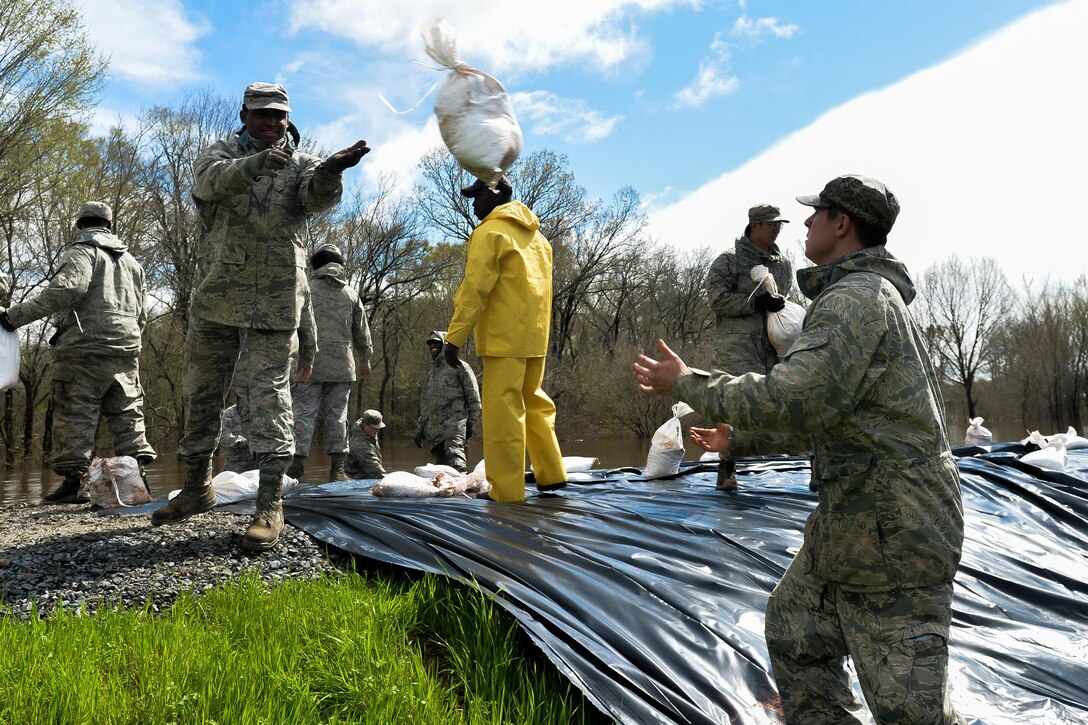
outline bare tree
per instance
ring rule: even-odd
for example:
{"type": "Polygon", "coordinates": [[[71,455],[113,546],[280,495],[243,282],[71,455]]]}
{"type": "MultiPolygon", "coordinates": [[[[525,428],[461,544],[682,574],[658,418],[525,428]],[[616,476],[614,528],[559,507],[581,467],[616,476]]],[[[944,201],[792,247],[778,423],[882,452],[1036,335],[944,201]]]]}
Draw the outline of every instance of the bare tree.
{"type": "Polygon", "coordinates": [[[938,366],[948,381],[964,387],[969,419],[976,416],[976,401],[974,387],[979,377],[988,373],[988,366],[994,360],[996,335],[1008,324],[1016,302],[1016,297],[997,263],[990,257],[965,263],[953,255],[948,260],[933,265],[923,274],[920,291],[921,315],[938,366]]]}

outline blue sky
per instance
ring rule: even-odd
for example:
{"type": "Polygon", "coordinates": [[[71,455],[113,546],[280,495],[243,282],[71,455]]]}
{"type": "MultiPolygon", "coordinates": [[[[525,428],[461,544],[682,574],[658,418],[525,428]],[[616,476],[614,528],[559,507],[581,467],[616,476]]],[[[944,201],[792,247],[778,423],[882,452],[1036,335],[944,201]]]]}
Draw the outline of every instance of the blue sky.
{"type": "MultiPolygon", "coordinates": [[[[1041,76],[1059,84],[1057,103],[1034,109],[1038,118],[1070,112],[1085,98],[1081,42],[1060,27],[1085,17],[1086,0],[1056,3],[1026,0],[948,0],[803,2],[679,0],[471,3],[422,0],[399,4],[354,0],[303,0],[259,3],[205,0],[80,0],[93,41],[112,59],[111,72],[94,117],[99,128],[151,105],[166,105],[201,87],[235,98],[253,80],[280,81],[289,88],[296,123],[331,151],[364,137],[374,149],[355,179],[372,185],[378,172],[395,172],[410,183],[418,154],[440,143],[433,119],[433,95],[412,113],[396,117],[378,100],[381,93],[400,109],[410,108],[441,75],[411,62],[434,64],[425,54],[417,28],[428,19],[444,16],[457,30],[461,58],[504,81],[525,135],[525,152],[546,148],[567,154],[577,178],[592,194],[607,197],[623,185],[633,186],[645,199],[662,242],[685,246],[728,244],[743,227],[743,208],[768,197],[793,219],[793,237],[803,237],[803,211],[791,202],[794,195],[818,191],[807,186],[845,172],[879,173],[869,168],[838,168],[833,153],[821,167],[808,170],[808,153],[801,147],[777,170],[778,184],[763,159],[792,139],[807,138],[811,148],[845,143],[828,132],[815,132],[850,109],[888,129],[886,147],[908,143],[963,148],[960,139],[910,138],[921,121],[943,112],[962,118],[973,112],[973,86],[990,88],[999,111],[981,122],[1000,144],[1020,144],[1054,129],[1032,129],[1024,108],[1002,111],[1008,78],[984,79],[1012,54],[1024,53],[1012,72],[1030,86],[1041,76]],[[695,204],[726,178],[731,180],[724,203],[695,204]],[[1025,36],[1032,17],[1044,17],[1052,25],[1025,36]],[[670,219],[724,216],[685,228],[670,219]],[[999,39],[1016,31],[1020,36],[1002,46],[999,39]],[[878,111],[863,99],[883,97],[878,111]]],[[[884,155],[880,148],[854,163],[873,161],[893,189],[899,177],[908,188],[921,171],[884,155]]],[[[1051,177],[1088,162],[1082,138],[1070,139],[1061,170],[1030,170],[1051,177]]],[[[1032,278],[1073,279],[1069,265],[1057,265],[1052,276],[1041,263],[1032,278]]],[[[961,251],[966,256],[994,250],[993,242],[961,251]]],[[[996,171],[984,164],[976,173],[992,178],[996,171]]],[[[938,210],[916,205],[919,216],[938,210]]],[[[914,262],[928,265],[936,252],[914,262]]],[[[1011,233],[1007,257],[1015,258],[1011,233]]],[[[1009,260],[1010,273],[1024,270],[1009,260]]]]}

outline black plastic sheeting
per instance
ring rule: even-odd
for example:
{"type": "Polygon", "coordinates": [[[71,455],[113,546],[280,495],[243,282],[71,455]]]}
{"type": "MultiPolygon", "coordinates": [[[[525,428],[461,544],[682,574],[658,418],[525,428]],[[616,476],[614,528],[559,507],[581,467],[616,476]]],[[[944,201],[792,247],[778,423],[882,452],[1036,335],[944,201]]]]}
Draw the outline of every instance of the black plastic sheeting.
{"type": "MultiPolygon", "coordinates": [[[[780,721],[763,635],[763,613],[768,595],[800,545],[803,522],[815,504],[806,458],[776,458],[740,461],[740,491],[729,494],[714,490],[715,464],[688,464],[672,479],[647,481],[634,468],[594,472],[594,483],[574,484],[556,495],[529,493],[525,504],[499,504],[467,499],[382,499],[369,493],[370,482],[350,482],[295,490],[284,500],[287,520],[321,540],[352,553],[394,565],[474,581],[510,612],[555,666],[603,712],[623,723],[759,723],[780,721]]],[[[1042,470],[1016,460],[1023,448],[1009,443],[988,454],[978,449],[958,449],[967,527],[964,556],[956,580],[950,671],[953,702],[970,723],[1088,723],[1088,451],[1071,451],[1068,475],[1042,470]]]]}

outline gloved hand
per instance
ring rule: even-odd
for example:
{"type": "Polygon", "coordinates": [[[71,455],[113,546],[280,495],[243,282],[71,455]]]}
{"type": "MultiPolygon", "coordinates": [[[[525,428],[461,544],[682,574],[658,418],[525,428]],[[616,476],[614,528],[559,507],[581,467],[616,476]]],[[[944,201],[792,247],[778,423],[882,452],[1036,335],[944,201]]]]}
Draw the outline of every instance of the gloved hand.
{"type": "Polygon", "coordinates": [[[290,158],[288,152],[275,148],[269,148],[246,159],[243,164],[243,171],[251,178],[256,178],[266,176],[270,178],[275,178],[280,170],[286,167],[290,158]]]}
{"type": "Polygon", "coordinates": [[[752,303],[754,307],[757,311],[770,312],[776,312],[780,311],[785,307],[786,299],[780,295],[773,295],[767,291],[755,296],[752,303]]]}
{"type": "Polygon", "coordinates": [[[10,322],[8,312],[5,308],[0,314],[0,327],[10,332],[15,332],[18,328],[10,322]]]}
{"type": "Polygon", "coordinates": [[[363,156],[371,150],[367,145],[365,141],[360,140],[350,147],[337,152],[326,159],[320,166],[336,173],[342,173],[345,169],[356,166],[363,156]]]}
{"type": "Polygon", "coordinates": [[[449,366],[455,369],[460,368],[460,363],[459,352],[460,348],[448,342],[445,342],[443,350],[445,360],[449,366]]]}
{"type": "Polygon", "coordinates": [[[423,448],[423,436],[422,431],[417,431],[413,438],[414,445],[418,448],[423,448]]]}
{"type": "Polygon", "coordinates": [[[466,422],[466,439],[472,438],[473,433],[473,421],[470,417],[466,422]]]}

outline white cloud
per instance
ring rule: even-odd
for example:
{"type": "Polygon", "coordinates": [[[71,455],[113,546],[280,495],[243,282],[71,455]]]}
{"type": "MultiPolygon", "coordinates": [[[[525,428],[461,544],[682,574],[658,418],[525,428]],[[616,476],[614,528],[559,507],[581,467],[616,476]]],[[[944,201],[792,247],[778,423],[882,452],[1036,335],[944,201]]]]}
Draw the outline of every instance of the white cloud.
{"type": "Polygon", "coordinates": [[[110,60],[109,74],[113,77],[143,85],[192,82],[200,78],[200,55],[195,43],[209,28],[206,21],[190,18],[180,0],[77,0],[90,41],[110,60]]]}
{"type": "Polygon", "coordinates": [[[579,62],[600,70],[614,70],[623,64],[642,63],[649,54],[645,43],[638,35],[632,18],[681,6],[699,7],[701,0],[585,0],[575,3],[525,3],[498,5],[491,3],[450,4],[447,0],[415,0],[410,3],[389,3],[376,0],[302,0],[291,5],[291,22],[294,30],[314,28],[353,40],[361,46],[404,56],[406,60],[426,58],[419,28],[423,23],[442,16],[455,28],[460,55],[466,62],[499,76],[579,62]]]}
{"type": "Polygon", "coordinates": [[[730,65],[730,57],[728,44],[724,42],[719,32],[713,39],[708,55],[700,61],[699,70],[694,80],[673,95],[674,108],[699,108],[710,99],[735,92],[740,86],[740,80],[729,73],[730,65]]]}
{"type": "Polygon", "coordinates": [[[1088,87],[1080,76],[1088,64],[1088,44],[1083,43],[1081,29],[1088,26],[1088,3],[1078,0],[1046,8],[1013,24],[956,57],[911,76],[879,92],[861,96],[833,110],[750,161],[651,216],[651,232],[666,243],[687,247],[694,239],[706,244],[708,227],[721,230],[714,244],[724,246],[743,230],[746,208],[756,201],[776,202],[793,222],[779,239],[804,239],[807,209],[793,201],[796,194],[817,193],[828,179],[841,173],[861,173],[884,180],[902,202],[902,211],[890,237],[889,250],[906,262],[916,277],[931,264],[952,255],[995,258],[1015,284],[1026,278],[1072,280],[1088,271],[1088,246],[1079,213],[1085,197],[1084,169],[1088,167],[1088,137],[1083,128],[1083,108],[1088,107],[1088,87]]]}
{"type": "Polygon", "coordinates": [[[607,116],[598,111],[588,109],[584,100],[562,98],[551,92],[539,90],[530,92],[515,93],[511,95],[511,100],[520,123],[533,122],[531,130],[539,135],[560,135],[568,142],[591,142],[608,137],[623,115],[607,116]]]}
{"type": "Polygon", "coordinates": [[[732,32],[732,36],[746,37],[757,42],[768,35],[778,38],[788,39],[793,37],[799,30],[799,26],[793,23],[781,24],[776,17],[768,17],[753,19],[745,14],[740,16],[735,22],[732,32]]]}
{"type": "MultiPolygon", "coordinates": [[[[363,159],[358,168],[364,189],[376,189],[380,177],[391,174],[397,177],[397,191],[403,193],[411,189],[420,177],[418,162],[425,153],[443,144],[433,113],[421,128],[404,122],[391,124],[386,120],[382,127],[387,129],[392,125],[393,129],[376,138],[365,138],[373,150],[363,159]]],[[[373,126],[362,113],[343,117],[309,132],[324,150],[333,151],[349,146],[359,139],[361,129],[373,126]]]]}

